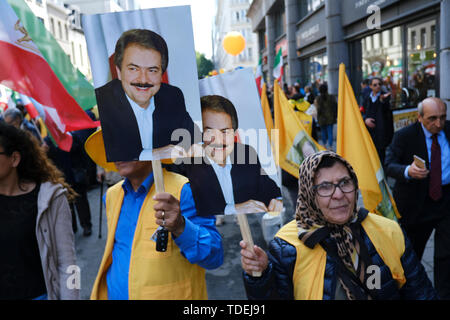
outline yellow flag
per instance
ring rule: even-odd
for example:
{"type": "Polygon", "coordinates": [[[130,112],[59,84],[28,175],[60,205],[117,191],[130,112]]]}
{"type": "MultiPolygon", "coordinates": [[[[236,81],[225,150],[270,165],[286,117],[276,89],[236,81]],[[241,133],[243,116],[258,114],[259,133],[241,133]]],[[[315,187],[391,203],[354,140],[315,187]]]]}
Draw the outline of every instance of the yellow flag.
{"type": "Polygon", "coordinates": [[[386,180],[384,174],[377,152],[370,135],[363,121],[353,90],[345,72],[345,65],[340,63],[339,74],[338,109],[337,126],[337,153],[347,160],[353,167],[357,175],[360,189],[363,199],[364,205],[366,209],[392,219],[396,217],[400,217],[386,180]]]}
{"type": "Polygon", "coordinates": [[[288,100],[292,106],[293,109],[298,111],[293,112],[295,113],[295,114],[300,120],[303,126],[311,137],[312,135],[312,116],[307,114],[306,112],[310,106],[310,103],[306,101],[305,102],[303,98],[298,100],[290,99],[288,100]]]}
{"type": "Polygon", "coordinates": [[[41,117],[38,118],[38,122],[40,125],[40,133],[42,138],[45,138],[48,134],[47,129],[44,122],[41,117]]]}
{"type": "Polygon", "coordinates": [[[297,178],[299,177],[299,166],[307,156],[320,150],[324,150],[307,132],[296,114],[277,81],[274,82],[274,128],[278,130],[278,143],[275,143],[275,152],[278,165],[284,170],[297,178]]]}
{"type": "Polygon", "coordinates": [[[273,121],[269,103],[266,90],[266,83],[264,83],[262,88],[261,95],[261,103],[265,122],[266,128],[270,139],[271,130],[273,129],[273,121]]]}

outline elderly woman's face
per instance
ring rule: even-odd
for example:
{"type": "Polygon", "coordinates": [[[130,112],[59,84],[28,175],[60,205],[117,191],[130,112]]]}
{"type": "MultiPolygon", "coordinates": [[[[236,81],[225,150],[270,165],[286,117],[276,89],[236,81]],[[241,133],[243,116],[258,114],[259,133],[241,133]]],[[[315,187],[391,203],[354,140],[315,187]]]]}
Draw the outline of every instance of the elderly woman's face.
{"type": "Polygon", "coordinates": [[[314,182],[315,186],[322,185],[327,192],[319,192],[316,188],[316,198],[317,204],[323,214],[325,219],[330,223],[337,224],[345,224],[352,216],[355,204],[356,194],[353,179],[352,181],[348,170],[342,163],[336,162],[332,167],[319,169],[315,175],[314,182]],[[330,186],[330,184],[340,184],[341,188],[339,187],[330,186]],[[322,196],[318,193],[327,194],[331,193],[329,196],[322,196]],[[353,192],[344,192],[348,190],[352,190],[351,185],[353,186],[353,192]],[[333,188],[335,189],[331,194],[333,188]]]}

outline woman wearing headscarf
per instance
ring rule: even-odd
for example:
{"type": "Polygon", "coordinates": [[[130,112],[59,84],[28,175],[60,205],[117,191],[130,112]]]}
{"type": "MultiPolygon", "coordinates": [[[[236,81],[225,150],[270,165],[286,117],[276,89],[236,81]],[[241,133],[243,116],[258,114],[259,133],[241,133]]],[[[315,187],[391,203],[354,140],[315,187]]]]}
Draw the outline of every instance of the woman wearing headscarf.
{"type": "Polygon", "coordinates": [[[241,242],[241,260],[244,271],[244,281],[248,299],[312,299],[316,300],[419,299],[437,299],[436,293],[421,264],[397,222],[369,212],[363,208],[357,209],[358,185],[357,177],[349,163],[337,154],[329,151],[322,151],[306,158],[300,167],[299,190],[296,212],[296,219],[282,227],[271,243],[268,254],[256,246],[250,251],[244,241],[241,242]],[[254,271],[262,271],[262,277],[251,277],[254,271]]]}
{"type": "Polygon", "coordinates": [[[72,229],[72,222],[68,199],[72,199],[77,195],[65,182],[60,171],[48,160],[44,151],[27,132],[0,122],[0,281],[0,300],[9,299],[46,299],[50,300],[63,299],[79,299],[79,292],[75,254],[74,237],[72,229]]]}

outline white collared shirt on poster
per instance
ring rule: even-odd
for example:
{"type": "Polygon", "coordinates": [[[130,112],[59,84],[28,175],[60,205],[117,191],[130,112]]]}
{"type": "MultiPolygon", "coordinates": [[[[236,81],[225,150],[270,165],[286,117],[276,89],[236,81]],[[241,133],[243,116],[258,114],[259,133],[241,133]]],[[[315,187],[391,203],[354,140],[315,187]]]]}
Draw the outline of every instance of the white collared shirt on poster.
{"type": "Polygon", "coordinates": [[[149,106],[146,109],[141,107],[127,95],[126,96],[131,106],[136,118],[140,135],[141,140],[143,149],[139,157],[139,160],[152,160],[153,126],[153,113],[155,109],[154,99],[153,96],[150,100],[149,106]]]}
{"type": "Polygon", "coordinates": [[[206,156],[213,168],[219,182],[226,204],[224,212],[225,215],[236,214],[235,204],[234,200],[233,187],[231,175],[232,164],[229,155],[226,159],[226,163],[224,167],[222,167],[213,161],[213,160],[206,156]]]}

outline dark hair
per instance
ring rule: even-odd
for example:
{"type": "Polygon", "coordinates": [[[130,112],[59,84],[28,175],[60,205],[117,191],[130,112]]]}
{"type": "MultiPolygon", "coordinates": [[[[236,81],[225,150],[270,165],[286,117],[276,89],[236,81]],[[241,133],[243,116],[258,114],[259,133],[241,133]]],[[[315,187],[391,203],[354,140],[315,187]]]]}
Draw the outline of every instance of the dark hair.
{"type": "Polygon", "coordinates": [[[329,168],[333,167],[336,163],[339,163],[345,166],[355,184],[356,186],[358,183],[357,177],[354,175],[352,173],[347,167],[347,164],[342,161],[338,158],[326,155],[322,157],[321,161],[317,167],[316,172],[315,170],[316,174],[320,169],[325,168],[329,168]]]}
{"type": "Polygon", "coordinates": [[[328,94],[328,88],[327,84],[321,84],[319,88],[319,91],[321,95],[327,96],[328,94]]]}
{"type": "Polygon", "coordinates": [[[9,108],[3,113],[3,117],[5,118],[8,117],[12,119],[13,121],[17,119],[21,120],[20,121],[21,124],[22,122],[24,117],[22,112],[20,109],[13,107],[15,108],[9,108]]]}
{"type": "Polygon", "coordinates": [[[223,112],[227,114],[231,117],[232,124],[232,128],[237,131],[238,125],[238,119],[236,110],[233,104],[229,100],[222,96],[216,95],[208,95],[201,97],[201,111],[210,110],[218,112],[223,112]]]}
{"type": "Polygon", "coordinates": [[[371,86],[374,80],[378,80],[380,83],[380,85],[383,85],[383,80],[381,78],[377,77],[374,77],[370,79],[370,84],[371,86]]]}
{"type": "Polygon", "coordinates": [[[44,151],[39,145],[37,139],[27,132],[16,128],[16,127],[0,122],[0,145],[4,150],[6,156],[11,156],[14,152],[18,152],[21,158],[19,164],[16,169],[19,181],[19,185],[25,182],[33,182],[37,183],[50,182],[63,185],[68,191],[67,196],[69,200],[73,200],[77,194],[64,180],[63,175],[49,159],[44,151]]]}
{"type": "Polygon", "coordinates": [[[365,85],[370,85],[370,80],[367,78],[365,79],[361,82],[365,85]]]}
{"type": "Polygon", "coordinates": [[[164,73],[167,68],[168,62],[168,49],[167,45],[165,41],[161,36],[154,32],[146,29],[130,29],[132,30],[125,31],[118,40],[116,44],[114,58],[114,62],[116,66],[120,69],[122,64],[124,52],[128,45],[132,44],[136,44],[145,48],[155,50],[159,52],[161,56],[161,63],[162,73],[164,73]]]}

